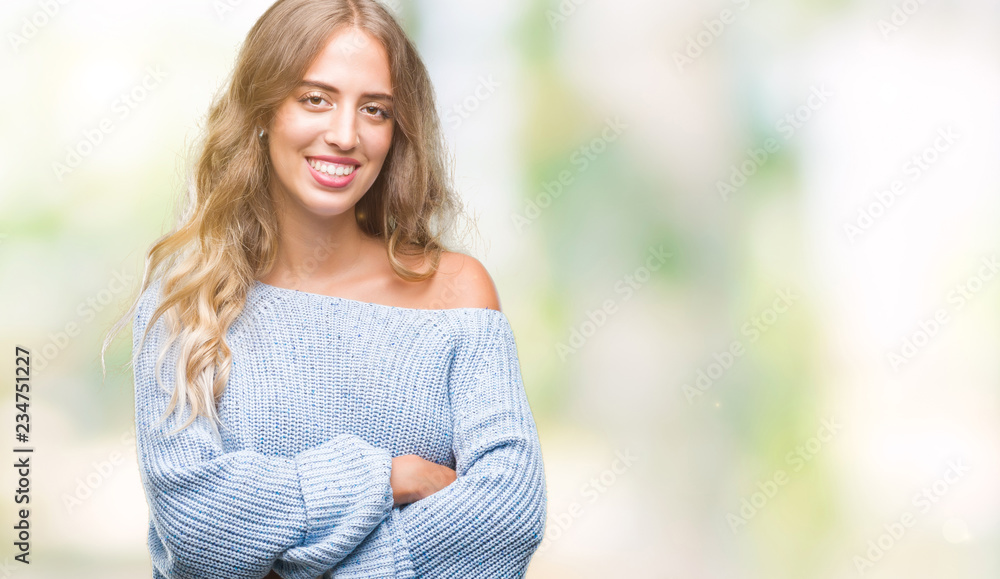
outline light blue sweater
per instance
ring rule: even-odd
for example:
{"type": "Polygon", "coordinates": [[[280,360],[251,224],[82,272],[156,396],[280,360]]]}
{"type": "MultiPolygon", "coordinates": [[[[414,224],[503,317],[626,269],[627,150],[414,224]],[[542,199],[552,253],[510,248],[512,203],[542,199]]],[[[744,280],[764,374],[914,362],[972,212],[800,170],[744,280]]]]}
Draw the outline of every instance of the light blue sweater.
{"type": "Polygon", "coordinates": [[[216,437],[203,416],[177,435],[165,435],[179,423],[172,419],[156,426],[173,390],[177,347],[165,351],[159,388],[154,379],[154,365],[166,336],[166,317],[159,318],[143,344],[139,341],[160,297],[158,280],[142,294],[134,325],[133,352],[138,463],[149,509],[148,545],[155,578],[226,579],[262,578],[272,569],[284,578],[521,578],[544,533],[547,500],[543,464],[535,423],[523,387],[514,336],[504,313],[485,308],[430,310],[399,308],[254,283],[242,312],[226,334],[232,353],[231,375],[218,407],[224,427],[216,437]],[[394,507],[390,481],[391,457],[414,454],[456,470],[457,480],[431,496],[402,507],[394,507]]]}

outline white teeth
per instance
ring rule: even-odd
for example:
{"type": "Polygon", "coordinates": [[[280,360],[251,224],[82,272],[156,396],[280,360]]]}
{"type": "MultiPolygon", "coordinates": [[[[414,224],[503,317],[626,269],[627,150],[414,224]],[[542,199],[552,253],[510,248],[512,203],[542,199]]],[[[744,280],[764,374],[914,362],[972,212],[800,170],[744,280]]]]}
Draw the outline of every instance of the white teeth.
{"type": "Polygon", "coordinates": [[[356,167],[352,165],[341,165],[323,162],[311,158],[308,163],[316,170],[330,175],[339,176],[350,175],[356,167]]]}

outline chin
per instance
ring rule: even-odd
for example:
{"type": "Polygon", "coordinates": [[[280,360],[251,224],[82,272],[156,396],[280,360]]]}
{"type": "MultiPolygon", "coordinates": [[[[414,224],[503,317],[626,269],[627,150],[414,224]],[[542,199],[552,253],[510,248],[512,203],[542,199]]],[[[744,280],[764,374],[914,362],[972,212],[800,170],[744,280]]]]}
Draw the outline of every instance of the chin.
{"type": "Polygon", "coordinates": [[[335,205],[327,204],[313,204],[308,207],[309,210],[312,214],[323,217],[335,217],[354,210],[354,205],[345,206],[339,203],[335,205]]]}

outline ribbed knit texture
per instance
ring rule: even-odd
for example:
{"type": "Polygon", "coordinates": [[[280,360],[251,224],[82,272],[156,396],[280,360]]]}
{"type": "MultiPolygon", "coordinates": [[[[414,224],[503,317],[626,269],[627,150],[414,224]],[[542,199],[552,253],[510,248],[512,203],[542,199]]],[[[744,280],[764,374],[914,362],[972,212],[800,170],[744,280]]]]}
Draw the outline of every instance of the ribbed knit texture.
{"type": "Polygon", "coordinates": [[[203,416],[178,434],[166,436],[180,417],[155,425],[170,399],[176,373],[177,347],[165,351],[158,386],[153,369],[166,337],[166,320],[161,316],[142,345],[138,342],[160,298],[158,280],[142,294],[133,328],[138,464],[149,507],[148,545],[155,579],[259,579],[273,569],[283,578],[521,578],[544,533],[546,504],[544,470],[535,423],[525,395],[513,334],[504,313],[485,308],[430,310],[401,308],[297,291],[255,282],[240,315],[226,334],[233,357],[231,373],[218,408],[224,427],[216,437],[203,416]],[[392,457],[413,454],[457,470],[457,480],[430,497],[395,508],[389,481],[392,457]]]}

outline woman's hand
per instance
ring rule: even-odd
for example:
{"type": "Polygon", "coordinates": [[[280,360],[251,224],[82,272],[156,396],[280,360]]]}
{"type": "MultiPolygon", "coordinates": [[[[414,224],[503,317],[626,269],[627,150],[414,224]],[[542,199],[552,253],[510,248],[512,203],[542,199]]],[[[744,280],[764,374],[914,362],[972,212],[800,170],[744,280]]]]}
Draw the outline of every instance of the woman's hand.
{"type": "MultiPolygon", "coordinates": [[[[431,495],[449,485],[457,479],[456,472],[452,469],[424,459],[417,455],[412,454],[392,458],[390,482],[393,492],[394,506],[412,503],[431,495]]],[[[264,579],[281,579],[278,575],[272,570],[264,579]]]]}
{"type": "Polygon", "coordinates": [[[457,479],[456,472],[452,469],[424,459],[417,455],[410,454],[392,458],[392,464],[390,478],[390,484],[393,490],[394,506],[412,503],[431,495],[449,485],[457,479]]]}

